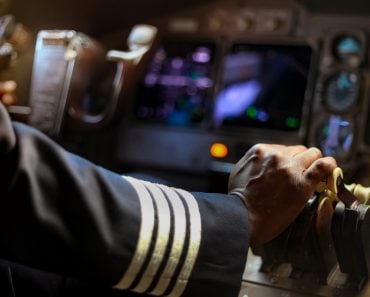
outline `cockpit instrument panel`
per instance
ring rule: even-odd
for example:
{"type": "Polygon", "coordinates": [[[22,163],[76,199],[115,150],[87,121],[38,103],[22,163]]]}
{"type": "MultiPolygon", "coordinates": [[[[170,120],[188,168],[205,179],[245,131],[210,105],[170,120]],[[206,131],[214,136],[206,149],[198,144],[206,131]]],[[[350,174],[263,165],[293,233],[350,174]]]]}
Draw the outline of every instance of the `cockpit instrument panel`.
{"type": "Polygon", "coordinates": [[[338,113],[346,112],[357,103],[360,91],[360,78],[358,74],[354,72],[342,71],[336,73],[329,77],[325,83],[324,98],[327,108],[332,111],[338,113]]]}
{"type": "Polygon", "coordinates": [[[309,74],[312,49],[306,45],[288,45],[266,44],[234,43],[225,57],[220,90],[216,96],[213,118],[216,126],[240,126],[262,128],[276,130],[297,131],[300,127],[307,83],[309,74]]]}
{"type": "Polygon", "coordinates": [[[135,101],[134,113],[136,118],[145,121],[150,121],[160,123],[167,125],[187,126],[200,123],[205,117],[207,109],[211,102],[211,91],[214,86],[215,58],[216,45],[212,42],[190,41],[173,41],[163,41],[156,51],[152,60],[149,65],[145,75],[137,90],[135,101]]]}
{"type": "Polygon", "coordinates": [[[356,36],[348,35],[338,35],[333,41],[333,54],[338,61],[342,63],[350,65],[355,66],[359,65],[361,61],[365,51],[364,46],[360,40],[356,36]]]}
{"type": "Polygon", "coordinates": [[[164,35],[135,93],[132,108],[122,130],[117,156],[124,165],[139,164],[140,170],[144,168],[158,169],[171,168],[181,172],[208,173],[213,171],[228,173],[233,164],[255,143],[301,144],[319,147],[325,155],[334,156],[350,177],[350,171],[356,169],[356,154],[369,155],[368,108],[369,81],[368,40],[370,20],[365,17],[346,17],[311,13],[293,1],[286,1],[278,5],[272,1],[229,2],[220,1],[152,21],[164,35]],[[228,153],[221,157],[213,157],[209,150],[215,142],[224,145],[228,153]],[[174,159],[179,162],[173,167],[174,159]]]}

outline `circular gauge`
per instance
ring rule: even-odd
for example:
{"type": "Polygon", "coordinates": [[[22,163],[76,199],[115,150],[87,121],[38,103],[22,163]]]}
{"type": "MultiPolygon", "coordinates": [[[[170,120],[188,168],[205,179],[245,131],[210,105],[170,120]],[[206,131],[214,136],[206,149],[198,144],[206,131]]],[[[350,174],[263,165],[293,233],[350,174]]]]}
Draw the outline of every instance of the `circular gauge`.
{"type": "Polygon", "coordinates": [[[357,37],[348,35],[346,35],[337,37],[334,41],[333,48],[334,55],[339,61],[353,66],[357,66],[360,63],[363,51],[362,43],[357,37]]]}
{"type": "Polygon", "coordinates": [[[315,138],[315,145],[321,149],[324,155],[336,157],[341,156],[347,155],[350,151],[352,146],[353,140],[353,128],[351,122],[348,121],[339,116],[332,115],[323,123],[317,128],[315,138]]]}
{"type": "Polygon", "coordinates": [[[359,95],[360,87],[359,77],[357,74],[350,72],[341,72],[331,77],[330,77],[326,83],[324,93],[324,99],[325,103],[329,110],[340,113],[345,112],[356,102],[359,95]]]}

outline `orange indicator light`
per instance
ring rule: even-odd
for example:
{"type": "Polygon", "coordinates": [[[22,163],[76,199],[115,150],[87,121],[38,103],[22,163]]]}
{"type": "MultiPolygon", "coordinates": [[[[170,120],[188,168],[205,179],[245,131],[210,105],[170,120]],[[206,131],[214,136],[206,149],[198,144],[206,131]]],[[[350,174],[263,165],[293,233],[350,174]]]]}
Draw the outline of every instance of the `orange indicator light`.
{"type": "Polygon", "coordinates": [[[215,143],[211,146],[210,151],[210,153],[212,157],[219,158],[223,158],[227,156],[228,154],[228,149],[226,145],[221,143],[215,143]]]}

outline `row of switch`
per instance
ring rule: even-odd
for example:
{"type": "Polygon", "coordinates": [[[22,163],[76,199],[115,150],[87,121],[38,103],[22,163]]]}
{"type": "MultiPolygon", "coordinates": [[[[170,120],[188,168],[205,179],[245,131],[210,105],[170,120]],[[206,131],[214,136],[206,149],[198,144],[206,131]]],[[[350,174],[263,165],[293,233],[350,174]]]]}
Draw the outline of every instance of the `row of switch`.
{"type": "Polygon", "coordinates": [[[290,29],[291,19],[291,12],[287,10],[242,10],[239,12],[235,12],[215,11],[208,19],[208,28],[210,31],[229,30],[235,32],[250,32],[254,31],[257,33],[270,33],[285,32],[290,29]]]}
{"type": "Polygon", "coordinates": [[[293,12],[290,10],[277,9],[273,10],[266,10],[246,9],[238,11],[222,10],[218,9],[210,13],[208,13],[206,17],[201,16],[197,17],[178,17],[171,19],[168,25],[168,29],[173,32],[177,32],[194,33],[202,31],[213,33],[245,33],[268,34],[288,34],[292,30],[293,18],[293,12]]]}

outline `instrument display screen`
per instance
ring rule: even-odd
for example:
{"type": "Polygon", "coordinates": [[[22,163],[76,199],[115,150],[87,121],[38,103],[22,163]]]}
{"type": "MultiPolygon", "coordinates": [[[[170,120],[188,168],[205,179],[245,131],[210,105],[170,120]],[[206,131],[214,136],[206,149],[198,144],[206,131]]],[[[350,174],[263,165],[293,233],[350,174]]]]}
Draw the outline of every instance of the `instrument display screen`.
{"type": "Polygon", "coordinates": [[[185,126],[199,123],[203,120],[207,110],[210,106],[211,93],[214,83],[212,76],[214,72],[214,60],[216,45],[210,42],[184,41],[164,41],[155,53],[143,80],[139,85],[135,99],[135,107],[134,109],[135,117],[142,120],[165,123],[166,125],[185,126]]]}
{"type": "Polygon", "coordinates": [[[305,94],[311,61],[312,51],[311,47],[306,45],[247,44],[237,43],[232,46],[225,59],[221,84],[221,88],[216,97],[213,115],[214,124],[218,127],[223,126],[232,126],[264,128],[276,130],[295,131],[300,129],[305,94]]]}

